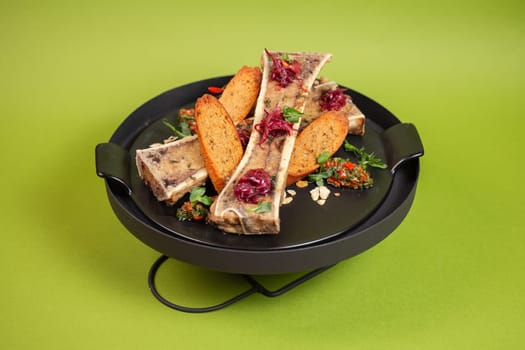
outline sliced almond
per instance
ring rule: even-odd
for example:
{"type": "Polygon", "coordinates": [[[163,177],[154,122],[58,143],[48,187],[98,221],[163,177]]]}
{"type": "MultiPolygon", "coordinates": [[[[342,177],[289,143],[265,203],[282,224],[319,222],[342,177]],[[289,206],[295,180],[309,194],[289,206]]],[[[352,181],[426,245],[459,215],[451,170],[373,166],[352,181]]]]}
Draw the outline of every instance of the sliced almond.
{"type": "Polygon", "coordinates": [[[291,203],[293,201],[293,197],[285,197],[282,202],[283,206],[284,205],[291,203]]]}
{"type": "Polygon", "coordinates": [[[313,201],[317,201],[319,199],[320,193],[319,187],[316,187],[311,190],[310,189],[310,194],[313,201]]]}
{"type": "Polygon", "coordinates": [[[320,186],[319,189],[319,194],[320,198],[326,200],[331,192],[329,188],[325,186],[320,186]]]}
{"type": "Polygon", "coordinates": [[[296,182],[296,186],[299,188],[303,188],[308,186],[308,182],[304,180],[301,180],[296,182]]]}

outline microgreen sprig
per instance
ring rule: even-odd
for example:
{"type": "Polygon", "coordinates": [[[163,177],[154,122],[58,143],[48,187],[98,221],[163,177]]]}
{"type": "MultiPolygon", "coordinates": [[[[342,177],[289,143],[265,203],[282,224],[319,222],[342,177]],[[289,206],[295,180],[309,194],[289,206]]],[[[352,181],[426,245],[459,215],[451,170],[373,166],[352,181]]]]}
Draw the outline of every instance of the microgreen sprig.
{"type": "Polygon", "coordinates": [[[384,169],[387,167],[387,164],[385,163],[378,157],[372,152],[368,154],[365,150],[364,147],[358,148],[350,143],[345,139],[344,146],[345,151],[353,152],[359,159],[358,162],[365,170],[369,166],[384,169]]]}
{"type": "Polygon", "coordinates": [[[297,110],[293,108],[286,106],[284,106],[282,111],[283,115],[283,118],[287,121],[293,123],[297,123],[302,116],[304,116],[304,114],[297,110]]]}
{"type": "Polygon", "coordinates": [[[182,123],[181,121],[180,126],[181,130],[180,131],[172,124],[166,119],[163,119],[163,124],[167,127],[176,135],[182,138],[186,137],[187,136],[191,136],[191,131],[189,127],[188,123],[182,123]]]}

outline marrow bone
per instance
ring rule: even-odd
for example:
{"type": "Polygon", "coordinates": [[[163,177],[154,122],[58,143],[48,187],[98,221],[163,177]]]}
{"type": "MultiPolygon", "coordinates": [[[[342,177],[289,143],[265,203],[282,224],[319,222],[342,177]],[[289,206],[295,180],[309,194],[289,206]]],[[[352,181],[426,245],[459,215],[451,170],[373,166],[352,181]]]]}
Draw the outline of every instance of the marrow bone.
{"type": "MultiPolygon", "coordinates": [[[[261,137],[260,133],[254,130],[251,134],[245,153],[238,166],[210,209],[209,220],[225,233],[248,234],[277,234],[280,230],[279,209],[286,184],[288,165],[301,119],[294,126],[290,135],[275,136],[270,138],[264,143],[260,143],[261,137]],[[234,188],[239,179],[250,169],[265,169],[273,180],[273,190],[263,201],[272,203],[269,211],[258,213],[254,210],[254,205],[241,202],[235,197],[234,188]]],[[[289,58],[298,61],[301,67],[301,71],[296,78],[286,87],[279,86],[277,82],[270,79],[273,64],[269,55],[263,51],[263,75],[260,92],[257,102],[253,125],[260,123],[265,116],[265,111],[270,112],[277,108],[290,107],[303,112],[312,86],[323,65],[331,59],[331,54],[315,53],[289,53],[285,55],[289,58]]],[[[284,53],[274,52],[275,57],[285,57],[284,53]]]]}

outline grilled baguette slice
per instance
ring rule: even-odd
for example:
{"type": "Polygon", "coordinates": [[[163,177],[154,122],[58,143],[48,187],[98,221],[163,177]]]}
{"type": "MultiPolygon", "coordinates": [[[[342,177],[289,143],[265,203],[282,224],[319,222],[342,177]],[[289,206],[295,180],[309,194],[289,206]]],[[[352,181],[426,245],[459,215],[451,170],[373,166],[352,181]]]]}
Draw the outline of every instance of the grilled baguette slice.
{"type": "Polygon", "coordinates": [[[136,163],[139,176],[152,191],[158,201],[164,201],[171,206],[186,193],[194,187],[202,185],[207,180],[207,174],[196,136],[190,136],[169,143],[156,145],[146,149],[140,149],[136,151],[136,163]]]}
{"type": "Polygon", "coordinates": [[[220,193],[229,178],[237,166],[243,155],[243,148],[235,126],[233,122],[225,108],[218,99],[209,94],[205,94],[197,100],[195,107],[195,117],[197,128],[197,134],[206,169],[213,185],[218,194],[220,193]]]}
{"type": "Polygon", "coordinates": [[[239,124],[250,112],[253,108],[256,102],[260,90],[260,86],[262,78],[262,73],[259,67],[253,67],[243,66],[228,83],[219,99],[233,121],[235,125],[239,124]]]}
{"type": "Polygon", "coordinates": [[[336,111],[330,111],[323,114],[312,122],[298,134],[291,157],[288,169],[287,185],[291,184],[299,180],[312,173],[320,167],[317,161],[318,156],[324,152],[328,152],[331,156],[340,148],[344,141],[348,132],[349,126],[348,119],[344,113],[336,111]]]}

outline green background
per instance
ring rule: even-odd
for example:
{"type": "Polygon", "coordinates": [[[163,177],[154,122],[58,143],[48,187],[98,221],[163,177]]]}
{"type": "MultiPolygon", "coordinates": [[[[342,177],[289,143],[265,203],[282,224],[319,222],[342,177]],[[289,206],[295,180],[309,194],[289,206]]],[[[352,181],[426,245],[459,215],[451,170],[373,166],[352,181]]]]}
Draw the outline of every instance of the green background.
{"type": "MultiPolygon", "coordinates": [[[[295,349],[516,349],[525,347],[524,202],[523,174],[525,62],[525,7],[521,1],[266,1],[249,6],[240,1],[3,1],[0,5],[0,141],[2,149],[0,275],[0,349],[13,349],[206,348],[295,349]],[[140,242],[121,225],[109,206],[102,181],[95,173],[94,145],[107,141],[118,125],[140,104],[168,89],[205,78],[234,73],[242,65],[257,65],[264,47],[275,50],[333,52],[334,58],[322,73],[380,102],[402,120],[416,124],[425,146],[417,195],[408,216],[393,234],[372,249],[343,262],[295,290],[271,300],[257,294],[219,312],[196,315],[174,311],[155,301],[146,284],[147,271],[159,253],[140,242]]],[[[237,278],[170,260],[159,270],[159,289],[168,297],[193,307],[219,302],[246,287],[237,278]]],[[[277,286],[295,276],[272,276],[266,283],[277,286]]]]}

